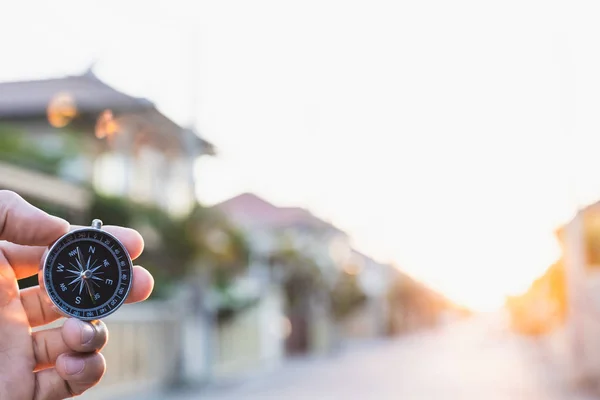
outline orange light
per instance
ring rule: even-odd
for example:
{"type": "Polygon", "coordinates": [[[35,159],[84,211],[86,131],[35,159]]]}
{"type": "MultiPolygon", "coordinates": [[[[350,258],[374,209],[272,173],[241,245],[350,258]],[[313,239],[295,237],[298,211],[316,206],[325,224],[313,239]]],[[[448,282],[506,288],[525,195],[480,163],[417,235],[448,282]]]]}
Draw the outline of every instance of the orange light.
{"type": "Polygon", "coordinates": [[[358,264],[354,263],[346,263],[344,266],[344,272],[345,272],[349,275],[358,275],[362,270],[362,266],[358,264]]]}
{"type": "Polygon", "coordinates": [[[97,120],[95,128],[95,136],[100,139],[112,136],[119,132],[119,124],[114,118],[113,114],[111,110],[104,110],[100,115],[97,120]]]}
{"type": "Polygon", "coordinates": [[[50,101],[47,108],[47,117],[49,122],[53,127],[60,128],[64,127],[70,123],[77,115],[77,109],[74,98],[69,93],[61,92],[54,96],[50,101]]]}

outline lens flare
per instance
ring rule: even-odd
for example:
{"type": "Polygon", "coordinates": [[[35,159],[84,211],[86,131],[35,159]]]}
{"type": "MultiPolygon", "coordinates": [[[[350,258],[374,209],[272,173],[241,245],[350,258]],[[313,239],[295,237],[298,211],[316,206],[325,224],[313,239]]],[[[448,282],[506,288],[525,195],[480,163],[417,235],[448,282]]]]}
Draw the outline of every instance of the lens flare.
{"type": "Polygon", "coordinates": [[[68,125],[77,115],[77,107],[74,98],[68,93],[62,92],[55,95],[50,101],[47,108],[47,117],[50,125],[56,128],[62,128],[68,125]]]}
{"type": "Polygon", "coordinates": [[[118,133],[119,129],[119,125],[116,119],[115,119],[111,110],[104,110],[100,115],[97,120],[95,128],[95,136],[100,139],[109,138],[113,136],[118,133]]]}

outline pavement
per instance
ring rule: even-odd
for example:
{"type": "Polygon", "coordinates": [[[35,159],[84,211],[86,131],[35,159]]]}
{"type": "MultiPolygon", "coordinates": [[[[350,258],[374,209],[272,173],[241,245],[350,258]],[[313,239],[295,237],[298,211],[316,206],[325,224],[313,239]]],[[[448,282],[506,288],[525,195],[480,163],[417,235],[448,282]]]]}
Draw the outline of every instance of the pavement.
{"type": "Polygon", "coordinates": [[[140,397],[146,400],[264,400],[268,399],[295,400],[359,400],[364,399],[455,400],[589,400],[595,397],[574,392],[555,365],[541,341],[515,335],[495,320],[478,318],[435,330],[388,340],[355,345],[336,355],[323,358],[294,360],[275,371],[238,382],[192,391],[140,397]]]}

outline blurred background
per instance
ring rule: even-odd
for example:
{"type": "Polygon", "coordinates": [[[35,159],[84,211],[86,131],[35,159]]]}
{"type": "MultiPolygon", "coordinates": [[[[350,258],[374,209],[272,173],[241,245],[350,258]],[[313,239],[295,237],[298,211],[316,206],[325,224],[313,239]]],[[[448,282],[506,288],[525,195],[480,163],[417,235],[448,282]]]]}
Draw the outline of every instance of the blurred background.
{"type": "MultiPolygon", "coordinates": [[[[89,224],[93,218],[139,229],[147,246],[139,262],[155,276],[156,288],[149,302],[125,306],[105,320],[110,330],[105,378],[83,399],[481,399],[600,399],[600,117],[600,5],[592,1],[336,1],[62,1],[23,0],[0,6],[2,47],[0,70],[0,189],[14,190],[37,206],[74,224],[89,224]]],[[[22,287],[37,285],[36,277],[20,281],[22,287]]]]}

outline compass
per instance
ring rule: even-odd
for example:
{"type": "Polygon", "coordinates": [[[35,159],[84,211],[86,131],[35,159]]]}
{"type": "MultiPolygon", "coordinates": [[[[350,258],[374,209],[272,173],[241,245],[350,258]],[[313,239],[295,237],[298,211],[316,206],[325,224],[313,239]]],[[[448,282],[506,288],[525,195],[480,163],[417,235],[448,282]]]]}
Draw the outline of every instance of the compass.
{"type": "Polygon", "coordinates": [[[124,302],[131,288],[133,269],[132,261],[124,245],[114,236],[102,229],[102,221],[95,219],[90,227],[74,230],[64,235],[50,247],[43,264],[40,282],[44,287],[50,299],[59,312],[67,316],[83,320],[93,320],[105,317],[116,311],[124,302]]]}

